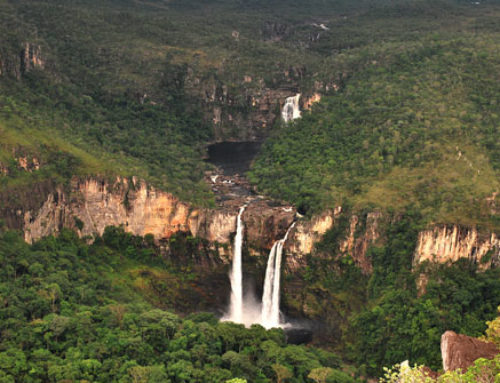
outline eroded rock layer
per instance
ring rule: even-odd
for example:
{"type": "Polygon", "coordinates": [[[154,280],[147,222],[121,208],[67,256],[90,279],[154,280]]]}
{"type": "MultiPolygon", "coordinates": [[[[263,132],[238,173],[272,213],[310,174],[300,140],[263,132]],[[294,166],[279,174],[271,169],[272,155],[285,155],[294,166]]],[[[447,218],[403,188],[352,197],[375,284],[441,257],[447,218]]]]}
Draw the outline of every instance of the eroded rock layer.
{"type": "Polygon", "coordinates": [[[480,234],[476,228],[467,228],[454,225],[452,226],[439,226],[420,232],[414,258],[414,263],[417,264],[426,261],[441,263],[454,262],[462,258],[468,259],[478,262],[486,267],[491,265],[500,259],[500,241],[496,233],[480,234]]]}
{"type": "MultiPolygon", "coordinates": [[[[101,235],[107,226],[123,226],[126,231],[138,235],[152,234],[157,240],[166,239],[178,232],[185,232],[212,242],[231,243],[231,234],[235,232],[237,210],[230,206],[213,209],[196,209],[181,201],[171,194],[156,189],[136,180],[118,179],[112,183],[104,180],[87,179],[85,180],[74,180],[69,191],[59,187],[49,193],[40,209],[29,209],[23,212],[23,228],[26,242],[31,242],[45,236],[56,233],[64,227],[75,229],[80,236],[88,236],[101,235]]],[[[255,248],[269,249],[276,238],[282,237],[295,218],[295,209],[278,206],[269,206],[265,200],[250,201],[244,217],[247,241],[255,248]]]]}

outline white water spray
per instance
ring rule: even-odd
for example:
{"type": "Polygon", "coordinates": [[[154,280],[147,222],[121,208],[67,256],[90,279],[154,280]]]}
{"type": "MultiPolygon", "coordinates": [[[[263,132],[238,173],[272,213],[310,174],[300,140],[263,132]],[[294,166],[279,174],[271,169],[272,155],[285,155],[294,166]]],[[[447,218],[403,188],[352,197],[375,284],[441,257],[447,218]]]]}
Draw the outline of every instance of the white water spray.
{"type": "Polygon", "coordinates": [[[270,253],[266,270],[262,302],[261,325],[267,329],[282,326],[280,322],[280,287],[281,267],[283,248],[290,232],[296,223],[293,223],[287,231],[284,238],[275,242],[270,253]]]}
{"type": "Polygon", "coordinates": [[[301,117],[301,113],[300,109],[299,102],[301,95],[302,94],[297,94],[296,96],[288,97],[286,100],[282,110],[282,119],[283,119],[285,123],[287,123],[293,120],[301,117]]]}
{"type": "Polygon", "coordinates": [[[237,229],[234,241],[234,249],[231,275],[230,273],[231,291],[230,306],[229,313],[226,319],[236,323],[244,323],[243,312],[243,284],[242,261],[242,250],[244,230],[244,226],[242,216],[246,208],[246,205],[241,207],[237,218],[237,229]]]}

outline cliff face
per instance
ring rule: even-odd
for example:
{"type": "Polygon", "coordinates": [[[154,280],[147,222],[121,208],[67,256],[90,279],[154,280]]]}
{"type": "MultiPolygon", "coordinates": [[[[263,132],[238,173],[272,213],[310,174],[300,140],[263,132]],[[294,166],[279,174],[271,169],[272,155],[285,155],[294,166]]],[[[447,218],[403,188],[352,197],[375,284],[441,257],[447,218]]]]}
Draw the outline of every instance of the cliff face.
{"type": "Polygon", "coordinates": [[[371,212],[366,215],[366,220],[364,223],[364,227],[361,227],[360,217],[356,215],[351,216],[349,228],[349,233],[345,241],[341,243],[340,249],[342,253],[351,255],[353,259],[356,263],[363,271],[366,275],[372,271],[371,261],[367,256],[368,248],[373,245],[380,239],[381,235],[379,227],[379,222],[383,215],[379,212],[371,212]]]}
{"type": "MultiPolygon", "coordinates": [[[[126,231],[138,235],[152,234],[157,240],[165,239],[178,232],[188,232],[195,236],[214,242],[229,244],[236,229],[236,218],[238,212],[237,208],[195,209],[180,201],[171,194],[148,187],[145,183],[134,180],[119,179],[112,183],[96,179],[74,180],[69,191],[58,188],[48,194],[41,207],[28,209],[23,212],[15,212],[22,215],[22,226],[26,241],[31,242],[40,238],[57,232],[64,227],[75,229],[80,236],[90,236],[103,233],[106,226],[118,226],[123,225],[126,231]]],[[[249,205],[244,215],[246,237],[249,244],[256,248],[269,249],[275,240],[282,237],[295,217],[295,210],[268,206],[263,200],[249,205]]]]}
{"type": "Polygon", "coordinates": [[[414,265],[427,261],[442,263],[453,262],[463,258],[478,262],[483,267],[488,267],[500,261],[500,240],[495,233],[481,234],[474,228],[465,228],[455,225],[451,226],[440,226],[424,231],[419,234],[418,241],[414,257],[414,265]]]}
{"type": "Polygon", "coordinates": [[[306,265],[305,255],[312,253],[315,244],[320,241],[324,234],[334,226],[336,217],[341,212],[341,208],[338,208],[333,211],[327,211],[320,215],[314,217],[309,221],[302,221],[297,224],[290,234],[289,239],[286,244],[287,253],[291,254],[291,256],[287,256],[286,261],[287,268],[293,271],[301,268],[306,265]]]}
{"type": "Polygon", "coordinates": [[[300,83],[306,75],[306,68],[300,67],[281,68],[274,76],[271,82],[267,83],[263,78],[257,78],[250,75],[244,75],[240,78],[231,78],[229,87],[224,69],[220,68],[215,75],[203,75],[203,70],[193,67],[188,70],[184,85],[185,92],[199,101],[203,107],[206,120],[213,124],[215,141],[259,141],[268,135],[267,131],[281,116],[281,111],[287,98],[303,92],[300,106],[301,110],[310,109],[313,104],[321,100],[321,94],[332,89],[337,90],[338,86],[333,82],[326,84],[317,81],[309,92],[300,88],[300,83]]]}
{"type": "MultiPolygon", "coordinates": [[[[168,193],[157,190],[140,181],[121,179],[111,182],[95,179],[73,180],[70,187],[66,189],[44,184],[37,189],[37,198],[17,196],[33,202],[18,207],[6,196],[2,197],[4,207],[0,211],[8,226],[24,231],[26,241],[30,242],[59,231],[64,227],[75,229],[81,236],[101,235],[106,226],[123,226],[126,231],[138,235],[152,234],[157,240],[165,239],[178,232],[186,232],[214,243],[231,244],[232,236],[236,230],[236,219],[239,205],[221,206],[215,209],[195,209],[168,193]]],[[[463,258],[478,262],[484,269],[500,262],[500,240],[496,234],[481,234],[475,229],[462,228],[455,226],[439,226],[423,231],[419,235],[414,257],[415,266],[427,260],[440,263],[453,262],[463,258]]],[[[275,241],[282,238],[296,217],[294,208],[283,206],[274,206],[263,200],[253,200],[244,212],[245,234],[247,243],[254,252],[261,254],[270,249],[275,241]]],[[[327,231],[334,227],[343,210],[339,207],[334,210],[329,210],[309,220],[300,220],[291,232],[286,244],[287,258],[287,269],[292,272],[307,266],[305,255],[314,253],[315,246],[327,231]]],[[[368,248],[384,238],[380,228],[381,213],[373,212],[366,215],[362,221],[357,215],[351,216],[347,230],[339,239],[339,254],[349,254],[365,273],[371,272],[371,263],[367,256],[368,248]]]]}
{"type": "Polygon", "coordinates": [[[254,80],[248,76],[242,79],[241,89],[231,91],[226,86],[219,82],[209,82],[203,85],[201,90],[194,87],[188,90],[202,101],[207,119],[213,123],[215,140],[220,141],[228,140],[247,141],[260,141],[268,134],[267,130],[280,117],[280,111],[286,98],[294,94],[292,90],[274,89],[267,88],[261,80],[253,84],[254,80]]]}
{"type": "MultiPolygon", "coordinates": [[[[327,211],[318,216],[314,217],[308,221],[301,221],[292,232],[288,241],[287,251],[292,255],[287,258],[287,266],[291,271],[296,270],[306,266],[305,255],[313,253],[316,243],[318,243],[326,232],[334,227],[342,213],[342,207],[337,207],[336,209],[327,211]]],[[[374,244],[381,238],[381,234],[379,230],[379,222],[382,217],[381,213],[377,212],[367,213],[363,225],[358,215],[351,215],[348,228],[339,241],[339,250],[341,255],[350,255],[359,267],[366,273],[371,272],[372,268],[371,262],[367,257],[367,251],[370,246],[374,244]]]]}
{"type": "Polygon", "coordinates": [[[60,188],[49,194],[41,209],[37,211],[25,211],[24,216],[24,223],[25,239],[29,242],[58,231],[63,227],[67,227],[77,229],[80,235],[84,236],[103,233],[105,227],[111,225],[124,225],[127,231],[140,235],[151,233],[157,238],[168,237],[176,232],[189,229],[189,225],[196,221],[197,215],[190,212],[188,206],[180,202],[169,194],[150,189],[143,183],[132,184],[125,180],[120,180],[113,185],[94,179],[80,181],[74,181],[69,193],[60,188]],[[77,225],[79,219],[83,224],[77,225]]]}
{"type": "Polygon", "coordinates": [[[3,55],[0,55],[0,76],[4,75],[8,75],[19,79],[23,73],[25,73],[36,68],[43,69],[45,65],[45,62],[42,55],[42,51],[40,45],[26,42],[18,52],[11,52],[9,53],[3,52],[3,55]]]}

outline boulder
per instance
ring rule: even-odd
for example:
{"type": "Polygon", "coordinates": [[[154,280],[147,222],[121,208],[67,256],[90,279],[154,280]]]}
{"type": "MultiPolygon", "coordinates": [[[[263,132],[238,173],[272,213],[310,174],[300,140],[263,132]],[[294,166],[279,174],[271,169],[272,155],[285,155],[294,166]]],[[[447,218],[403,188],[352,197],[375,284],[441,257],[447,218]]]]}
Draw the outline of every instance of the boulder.
{"type": "Polygon", "coordinates": [[[475,360],[482,358],[491,359],[497,355],[500,351],[495,344],[464,335],[458,334],[452,331],[446,331],[441,338],[441,351],[443,363],[443,368],[445,372],[460,369],[464,372],[473,364],[475,360]]]}

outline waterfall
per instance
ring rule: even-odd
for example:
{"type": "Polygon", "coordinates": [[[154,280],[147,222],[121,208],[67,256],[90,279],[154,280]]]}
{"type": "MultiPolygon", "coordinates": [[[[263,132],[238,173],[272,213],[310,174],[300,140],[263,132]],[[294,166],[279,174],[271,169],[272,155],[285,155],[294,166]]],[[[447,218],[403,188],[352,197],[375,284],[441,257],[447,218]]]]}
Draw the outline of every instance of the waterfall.
{"type": "Polygon", "coordinates": [[[242,218],[243,213],[246,209],[246,205],[240,208],[237,220],[237,228],[236,235],[234,239],[234,249],[231,274],[230,273],[231,293],[229,314],[227,320],[237,323],[244,323],[243,312],[243,289],[242,266],[242,250],[244,231],[244,226],[242,218]]]}
{"type": "Polygon", "coordinates": [[[301,117],[301,114],[299,106],[299,102],[301,95],[302,94],[297,94],[296,96],[288,97],[286,100],[282,110],[282,119],[283,119],[285,123],[287,123],[293,120],[301,117]]]}
{"type": "Polygon", "coordinates": [[[280,287],[281,267],[283,248],[290,232],[296,223],[293,223],[287,231],[284,238],[275,242],[270,252],[266,270],[262,301],[261,325],[266,328],[280,327],[279,306],[280,308],[280,287]]]}
{"type": "Polygon", "coordinates": [[[291,225],[283,238],[275,242],[269,255],[265,276],[264,289],[262,299],[262,305],[256,301],[251,293],[243,294],[242,252],[244,232],[244,225],[242,217],[247,205],[243,205],[239,210],[236,233],[234,240],[232,267],[230,274],[231,294],[229,311],[222,320],[230,321],[243,324],[249,326],[254,323],[258,323],[268,329],[275,327],[284,327],[280,320],[280,288],[281,266],[284,246],[288,236],[295,224],[291,225]]]}

